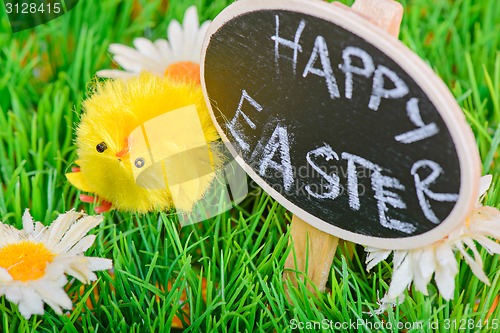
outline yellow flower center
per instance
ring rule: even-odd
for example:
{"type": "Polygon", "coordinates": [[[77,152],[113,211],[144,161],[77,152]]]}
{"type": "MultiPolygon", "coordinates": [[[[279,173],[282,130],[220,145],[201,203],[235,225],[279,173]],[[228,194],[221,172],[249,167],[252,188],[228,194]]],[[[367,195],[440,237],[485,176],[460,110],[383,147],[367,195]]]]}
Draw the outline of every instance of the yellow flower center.
{"type": "Polygon", "coordinates": [[[165,71],[165,76],[171,78],[175,80],[183,81],[198,84],[200,84],[200,68],[199,64],[193,62],[187,61],[177,62],[169,65],[165,71]]]}
{"type": "Polygon", "coordinates": [[[45,273],[46,267],[48,263],[52,262],[55,255],[47,249],[47,247],[42,243],[37,243],[29,241],[23,241],[11,244],[0,248],[0,267],[1,267],[7,270],[14,280],[23,281],[35,280],[42,277],[45,273]]]}

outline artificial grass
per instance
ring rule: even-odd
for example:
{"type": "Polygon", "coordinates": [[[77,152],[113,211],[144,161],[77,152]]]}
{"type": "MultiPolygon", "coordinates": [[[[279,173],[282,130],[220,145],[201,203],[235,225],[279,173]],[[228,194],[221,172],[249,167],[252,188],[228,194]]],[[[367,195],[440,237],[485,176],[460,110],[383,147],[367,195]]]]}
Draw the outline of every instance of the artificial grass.
{"type": "MultiPolygon", "coordinates": [[[[428,297],[411,288],[402,304],[379,317],[372,317],[366,313],[377,307],[377,301],[387,290],[392,268],[386,262],[366,273],[362,248],[358,246],[352,257],[342,255],[347,251],[340,246],[327,285],[331,292],[315,295],[301,282],[296,289],[289,285],[292,306],[288,303],[282,278],[284,262],[288,252],[288,225],[291,215],[256,186],[252,186],[251,195],[236,208],[210,220],[180,229],[174,216],[166,212],[142,216],[114,212],[106,213],[106,222],[94,231],[98,236],[88,255],[108,257],[114,261],[114,272],[98,272],[99,280],[90,286],[73,280],[67,290],[74,300],[74,310],[63,316],[56,315],[47,306],[45,315],[25,320],[14,305],[0,297],[0,332],[142,332],[169,331],[174,320],[181,322],[187,332],[291,332],[295,323],[318,322],[348,323],[359,319],[360,326],[337,331],[376,332],[492,332],[494,320],[500,319],[498,300],[500,285],[499,258],[483,254],[486,273],[492,283],[489,287],[480,282],[465,263],[461,262],[453,301],[446,302],[439,295],[434,285],[430,285],[428,297]],[[414,324],[413,328],[398,330],[397,323],[414,324]]],[[[86,0],[80,2],[71,12],[49,23],[28,31],[12,34],[4,11],[0,10],[0,214],[1,221],[21,227],[22,210],[29,207],[35,219],[49,223],[57,214],[75,207],[91,212],[93,207],[78,200],[77,192],[64,178],[75,159],[74,128],[81,111],[81,102],[97,70],[112,66],[106,47],[112,42],[128,44],[136,37],[163,38],[170,18],[182,19],[184,11],[189,5],[196,4],[202,20],[211,19],[232,1],[226,0],[169,1],[108,1],[86,0]]],[[[496,1],[402,0],[405,10],[400,39],[428,63],[446,83],[460,104],[475,135],[483,163],[483,172],[493,174],[493,185],[486,198],[486,204],[500,207],[500,164],[499,157],[500,131],[500,7],[496,1]]]]}

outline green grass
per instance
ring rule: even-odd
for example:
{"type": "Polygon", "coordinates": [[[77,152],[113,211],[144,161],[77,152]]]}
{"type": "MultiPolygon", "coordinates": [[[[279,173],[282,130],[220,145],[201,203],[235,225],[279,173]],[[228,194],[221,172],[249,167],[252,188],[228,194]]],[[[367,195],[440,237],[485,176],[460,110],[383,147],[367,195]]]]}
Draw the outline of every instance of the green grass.
{"type": "MultiPolygon", "coordinates": [[[[376,301],[387,291],[391,273],[390,264],[380,264],[368,274],[365,270],[363,249],[358,246],[352,258],[343,255],[344,249],[339,249],[332,267],[327,293],[314,295],[301,283],[289,293],[294,307],[286,299],[282,274],[288,247],[290,213],[256,188],[239,207],[208,221],[180,229],[174,217],[165,213],[142,216],[107,212],[105,223],[96,230],[97,241],[88,254],[114,259],[114,273],[98,272],[99,281],[85,287],[68,316],[57,316],[48,307],[45,315],[25,320],[4,297],[0,298],[0,332],[149,332],[170,330],[174,314],[181,318],[187,332],[290,332],[292,320],[299,322],[330,320],[334,323],[360,319],[368,324],[358,332],[369,332],[380,323],[422,322],[425,331],[456,332],[463,322],[483,323],[500,289],[499,257],[483,255],[486,272],[492,283],[489,287],[480,282],[461,261],[454,300],[445,302],[431,283],[428,297],[410,289],[403,303],[379,317],[371,317],[365,313],[377,307],[376,301]],[[445,329],[446,319],[451,321],[452,329],[445,329]],[[206,301],[201,294],[206,288],[206,301]],[[436,329],[429,325],[439,323],[436,329]]],[[[130,43],[134,37],[163,38],[170,18],[181,19],[185,8],[194,3],[201,9],[201,19],[212,19],[230,0],[171,1],[166,13],[159,1],[137,1],[141,9],[134,9],[131,1],[108,1],[84,0],[68,14],[48,24],[12,35],[4,10],[0,12],[0,219],[20,228],[23,210],[29,207],[34,218],[48,223],[59,213],[75,207],[91,212],[93,208],[78,201],[77,191],[63,177],[76,158],[73,133],[87,88],[97,70],[110,67],[111,61],[106,49],[110,42],[130,43]]],[[[500,8],[496,0],[475,1],[471,0],[402,0],[406,9],[399,38],[433,67],[454,94],[474,132],[483,164],[483,172],[493,174],[494,185],[488,193],[486,204],[500,207],[500,51],[500,8]]],[[[80,283],[73,281],[67,291],[72,295],[80,294],[80,283]]],[[[476,326],[459,332],[491,332],[491,328],[476,326]]],[[[500,307],[496,307],[489,318],[500,318],[500,307]]],[[[379,330],[383,332],[397,332],[395,328],[379,330]]],[[[406,332],[423,331],[417,328],[406,332]]]]}

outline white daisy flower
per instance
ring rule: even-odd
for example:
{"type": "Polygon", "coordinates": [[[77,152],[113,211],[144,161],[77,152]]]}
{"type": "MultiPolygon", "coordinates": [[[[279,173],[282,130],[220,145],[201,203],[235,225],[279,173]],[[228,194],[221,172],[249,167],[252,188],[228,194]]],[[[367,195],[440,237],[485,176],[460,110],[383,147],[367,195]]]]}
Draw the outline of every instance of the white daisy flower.
{"type": "Polygon", "coordinates": [[[10,301],[18,305],[20,312],[27,320],[32,314],[44,314],[44,303],[48,304],[57,314],[62,314],[62,309],[72,309],[72,302],[64,290],[67,280],[65,274],[71,275],[84,283],[96,280],[96,276],[93,271],[110,269],[112,265],[111,260],[93,257],[85,257],[84,252],[93,244],[96,235],[85,235],[103,220],[103,216],[87,216],[72,210],[59,216],[50,226],[46,227],[41,222],[35,222],[27,209],[22,217],[23,229],[19,230],[12,226],[0,223],[0,295],[4,295],[10,301]]]}
{"type": "Polygon", "coordinates": [[[192,70],[191,66],[199,68],[199,64],[201,60],[201,52],[202,44],[211,21],[206,21],[200,27],[196,6],[191,6],[186,10],[182,25],[177,20],[172,20],[169,25],[167,31],[168,41],[164,39],[159,39],[153,42],[145,38],[136,38],[133,42],[135,48],[130,47],[120,44],[111,44],[108,49],[113,55],[113,60],[121,66],[124,70],[119,70],[111,69],[98,71],[97,75],[101,77],[112,78],[129,78],[134,76],[145,70],[154,73],[159,76],[164,76],[167,68],[178,65],[192,70]]]}
{"type": "Polygon", "coordinates": [[[381,300],[376,314],[382,313],[391,305],[396,303],[398,299],[402,302],[404,290],[409,288],[412,282],[418,290],[427,296],[427,287],[433,276],[440,293],[445,300],[449,300],[453,298],[455,287],[455,278],[458,272],[458,264],[454,253],[459,252],[476,276],[485,284],[490,285],[489,280],[483,270],[483,262],[475,242],[487,249],[490,254],[500,254],[500,244],[496,241],[500,240],[500,212],[497,208],[480,205],[483,196],[489,188],[492,178],[490,174],[481,178],[478,203],[470,216],[456,229],[445,238],[429,246],[410,250],[386,250],[368,247],[364,249],[369,253],[366,260],[367,264],[367,270],[369,270],[393,253],[393,276],[387,293],[381,300]]]}

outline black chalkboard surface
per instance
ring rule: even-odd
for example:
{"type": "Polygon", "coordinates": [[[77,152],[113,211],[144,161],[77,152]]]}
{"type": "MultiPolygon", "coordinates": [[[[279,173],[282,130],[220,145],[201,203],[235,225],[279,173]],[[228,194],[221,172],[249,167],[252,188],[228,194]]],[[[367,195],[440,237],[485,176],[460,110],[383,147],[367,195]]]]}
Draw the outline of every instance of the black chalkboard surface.
{"type": "Polygon", "coordinates": [[[205,43],[202,67],[202,85],[218,130],[236,159],[254,180],[289,210],[317,228],[341,238],[363,244],[387,248],[411,248],[431,243],[443,237],[463,219],[474,203],[479,172],[479,158],[472,134],[458,106],[445,86],[419,58],[395,39],[346,10],[319,1],[281,0],[269,1],[241,0],[229,7],[215,19],[205,43]]]}

